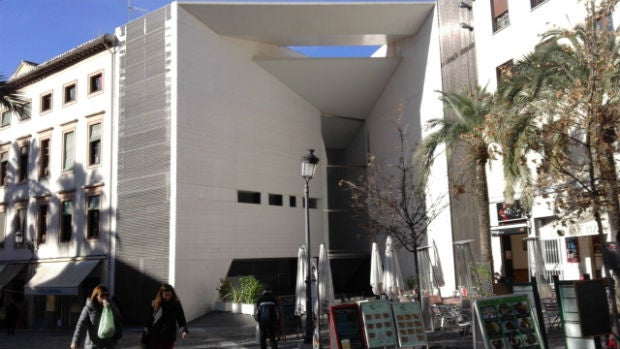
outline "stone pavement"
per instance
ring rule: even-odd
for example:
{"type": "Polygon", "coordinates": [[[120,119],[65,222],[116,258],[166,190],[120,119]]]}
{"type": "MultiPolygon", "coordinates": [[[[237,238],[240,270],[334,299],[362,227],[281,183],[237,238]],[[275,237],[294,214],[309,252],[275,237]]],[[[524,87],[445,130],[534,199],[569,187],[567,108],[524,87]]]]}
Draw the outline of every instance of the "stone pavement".
{"type": "MultiPolygon", "coordinates": [[[[178,339],[176,349],[213,349],[217,348],[244,349],[257,349],[261,347],[256,344],[255,333],[255,322],[251,316],[224,312],[211,312],[189,323],[190,337],[185,340],[178,339]]],[[[42,330],[28,329],[18,330],[16,336],[7,336],[4,332],[0,332],[0,349],[69,349],[72,331],[65,329],[42,330]]],[[[473,349],[472,335],[462,335],[456,332],[447,332],[436,331],[428,334],[430,349],[473,349]]],[[[119,341],[118,349],[138,349],[140,344],[141,328],[125,328],[123,338],[119,341]]],[[[561,331],[555,329],[549,333],[549,349],[560,349],[564,348],[561,331]]],[[[289,336],[286,341],[280,341],[279,349],[290,349],[297,348],[302,337],[289,336]]],[[[324,334],[323,348],[329,348],[329,343],[326,332],[324,334]]]]}

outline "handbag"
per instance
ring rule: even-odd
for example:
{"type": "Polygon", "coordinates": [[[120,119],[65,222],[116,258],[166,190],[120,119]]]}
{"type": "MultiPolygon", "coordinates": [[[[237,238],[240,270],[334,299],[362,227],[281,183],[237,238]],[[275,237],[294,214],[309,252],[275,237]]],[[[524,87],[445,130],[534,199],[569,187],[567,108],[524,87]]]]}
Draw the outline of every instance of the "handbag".
{"type": "Polygon", "coordinates": [[[113,337],[114,333],[115,333],[114,316],[110,306],[104,306],[103,309],[98,328],[98,332],[97,334],[99,338],[105,339],[113,337]]]}

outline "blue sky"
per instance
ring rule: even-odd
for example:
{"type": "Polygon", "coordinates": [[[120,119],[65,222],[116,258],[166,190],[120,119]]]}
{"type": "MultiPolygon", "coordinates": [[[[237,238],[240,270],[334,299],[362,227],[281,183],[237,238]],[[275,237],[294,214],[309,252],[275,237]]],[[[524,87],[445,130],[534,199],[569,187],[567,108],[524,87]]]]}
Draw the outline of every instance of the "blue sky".
{"type": "MultiPolygon", "coordinates": [[[[0,73],[6,78],[12,74],[22,60],[41,63],[70,50],[87,41],[106,33],[113,33],[115,28],[129,21],[128,0],[0,0],[0,73]]],[[[367,56],[377,48],[359,47],[357,48],[307,48],[300,51],[313,56],[367,56]]],[[[173,0],[131,0],[132,7],[142,9],[131,11],[131,18],[137,18],[146,13],[141,10],[152,11],[165,5],[173,0]]]]}

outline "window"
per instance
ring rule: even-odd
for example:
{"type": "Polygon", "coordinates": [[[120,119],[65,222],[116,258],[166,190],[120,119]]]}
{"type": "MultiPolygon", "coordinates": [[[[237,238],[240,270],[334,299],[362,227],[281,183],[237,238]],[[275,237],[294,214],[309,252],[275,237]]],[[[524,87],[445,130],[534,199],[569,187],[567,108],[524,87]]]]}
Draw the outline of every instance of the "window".
{"type": "Polygon", "coordinates": [[[509,60],[496,68],[497,87],[499,87],[508,82],[512,75],[513,60],[509,60]]]}
{"type": "Polygon", "coordinates": [[[0,127],[6,127],[10,126],[11,121],[12,113],[11,111],[3,111],[2,114],[0,123],[0,127]]]}
{"type": "Polygon", "coordinates": [[[4,245],[6,237],[6,207],[4,204],[0,204],[0,247],[4,247],[4,245]]]}
{"type": "Polygon", "coordinates": [[[244,191],[238,191],[238,202],[241,203],[245,203],[260,204],[261,202],[261,197],[260,192],[244,191]]]}
{"type": "Polygon", "coordinates": [[[24,242],[26,241],[27,237],[27,201],[16,202],[15,208],[14,229],[14,245],[16,248],[20,248],[24,246],[24,242]],[[20,236],[21,242],[18,243],[18,235],[20,236]]]}
{"type": "Polygon", "coordinates": [[[62,167],[63,171],[69,171],[73,169],[74,165],[74,142],[75,134],[74,130],[69,130],[63,133],[63,144],[62,163],[62,167]]]}
{"type": "Polygon", "coordinates": [[[60,242],[69,242],[72,236],[73,218],[74,207],[72,198],[68,198],[61,201],[60,229],[60,242]]]}
{"type": "Polygon", "coordinates": [[[96,73],[92,74],[89,77],[89,94],[91,94],[99,92],[103,90],[103,76],[101,72],[96,73]]]}
{"type": "Polygon", "coordinates": [[[40,148],[39,169],[38,173],[40,178],[44,178],[49,176],[50,172],[49,163],[50,165],[50,136],[46,134],[45,138],[40,138],[40,148]]]}
{"type": "Polygon", "coordinates": [[[8,184],[8,178],[9,161],[8,153],[9,155],[8,148],[8,144],[7,146],[0,148],[0,185],[4,186],[8,184]]]}
{"type": "Polygon", "coordinates": [[[95,165],[100,164],[101,142],[101,123],[90,124],[88,131],[89,143],[88,148],[89,160],[89,165],[95,165]]]}
{"type": "Polygon", "coordinates": [[[296,207],[296,197],[294,196],[289,196],[289,206],[292,207],[296,207]]]}
{"type": "Polygon", "coordinates": [[[545,264],[556,264],[560,263],[560,259],[559,248],[558,240],[542,240],[543,244],[543,257],[545,264]]]}
{"type": "Polygon", "coordinates": [[[28,172],[29,150],[29,140],[19,145],[19,151],[18,178],[18,182],[21,183],[25,182],[28,178],[28,172]]]}
{"type": "Polygon", "coordinates": [[[530,0],[531,6],[532,9],[539,5],[540,4],[548,0],[530,0]]]}
{"type": "Polygon", "coordinates": [[[283,204],[283,196],[278,194],[269,194],[269,205],[276,206],[282,206],[283,204]]]}
{"type": "Polygon", "coordinates": [[[41,96],[41,111],[42,113],[47,112],[52,110],[52,93],[50,92],[41,96]]]}
{"type": "Polygon", "coordinates": [[[36,238],[37,244],[42,244],[46,242],[47,238],[47,234],[49,223],[49,197],[39,198],[37,201],[36,231],[36,238]]]}
{"type": "Polygon", "coordinates": [[[86,239],[95,239],[99,238],[100,226],[100,195],[87,195],[86,200],[87,213],[86,214],[86,239]]]}
{"type": "Polygon", "coordinates": [[[491,6],[493,17],[493,31],[495,32],[509,25],[510,24],[508,8],[507,0],[491,0],[491,6]]]}
{"type": "Polygon", "coordinates": [[[64,86],[64,90],[63,101],[64,104],[68,104],[72,103],[76,101],[76,94],[77,90],[76,83],[71,83],[69,84],[64,86]]]}

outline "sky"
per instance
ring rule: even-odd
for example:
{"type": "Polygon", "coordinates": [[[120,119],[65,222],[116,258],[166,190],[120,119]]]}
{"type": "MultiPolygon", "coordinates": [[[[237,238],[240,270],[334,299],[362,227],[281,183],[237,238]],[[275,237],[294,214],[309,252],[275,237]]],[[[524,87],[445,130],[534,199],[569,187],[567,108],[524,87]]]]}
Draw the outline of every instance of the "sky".
{"type": "MultiPolygon", "coordinates": [[[[114,33],[115,28],[143,15],[166,5],[173,0],[0,0],[0,70],[1,80],[8,78],[23,60],[39,63],[49,60],[103,34],[114,33]],[[135,9],[132,11],[127,10],[130,5],[135,9]]],[[[295,49],[314,57],[355,56],[369,56],[377,47],[338,48],[323,48],[310,47],[295,49]]]]}

